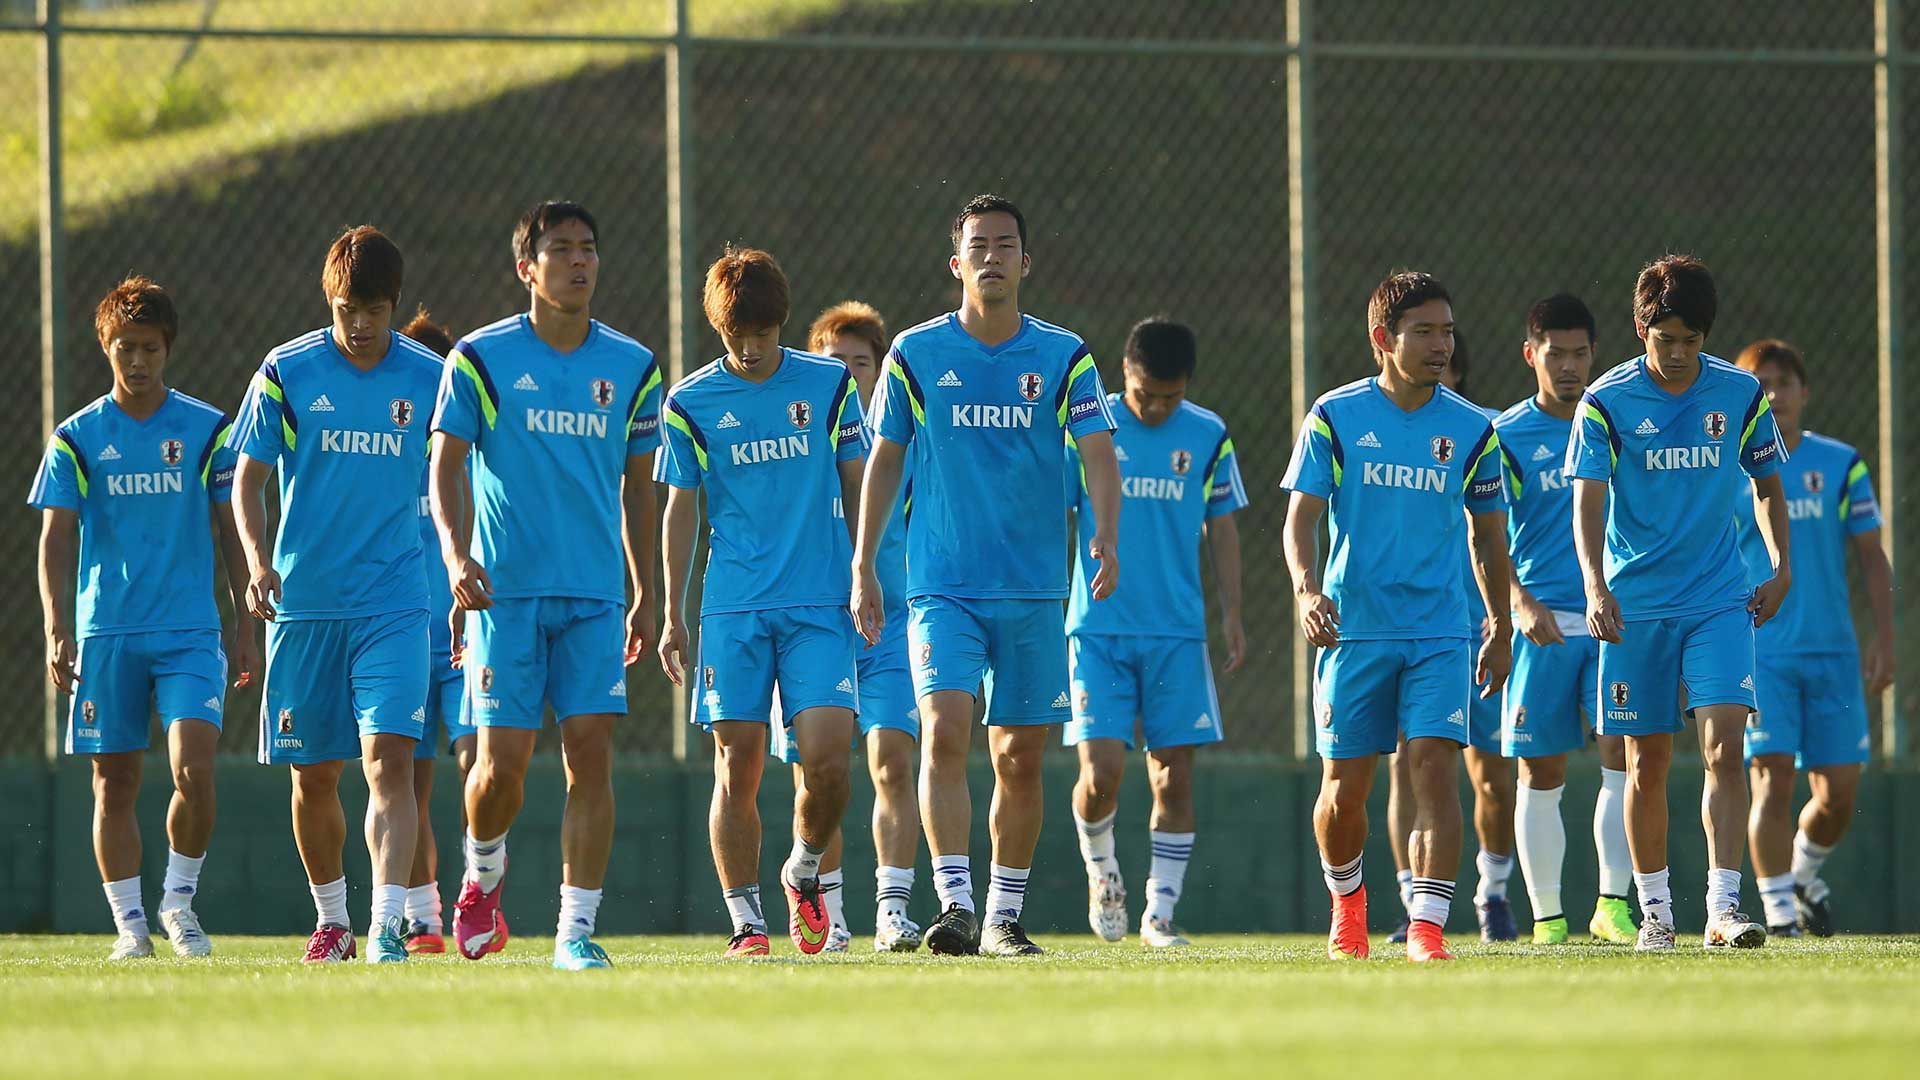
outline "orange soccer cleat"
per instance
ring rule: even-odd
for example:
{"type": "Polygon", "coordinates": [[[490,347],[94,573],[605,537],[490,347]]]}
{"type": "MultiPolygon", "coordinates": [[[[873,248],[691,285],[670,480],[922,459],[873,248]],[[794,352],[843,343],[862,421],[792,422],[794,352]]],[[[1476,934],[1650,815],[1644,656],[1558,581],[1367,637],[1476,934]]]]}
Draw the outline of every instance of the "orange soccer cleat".
{"type": "Polygon", "coordinates": [[[770,945],[767,935],[757,927],[744,927],[736,930],[729,942],[725,954],[727,958],[746,958],[767,956],[770,952],[770,945]]]}
{"type": "Polygon", "coordinates": [[[1407,944],[1407,956],[1410,961],[1421,962],[1456,959],[1445,945],[1440,924],[1417,919],[1411,923],[1407,944]]]}
{"type": "Polygon", "coordinates": [[[1350,959],[1365,960],[1369,954],[1366,893],[1364,885],[1351,894],[1333,896],[1332,920],[1327,949],[1329,958],[1335,960],[1350,959]]]}

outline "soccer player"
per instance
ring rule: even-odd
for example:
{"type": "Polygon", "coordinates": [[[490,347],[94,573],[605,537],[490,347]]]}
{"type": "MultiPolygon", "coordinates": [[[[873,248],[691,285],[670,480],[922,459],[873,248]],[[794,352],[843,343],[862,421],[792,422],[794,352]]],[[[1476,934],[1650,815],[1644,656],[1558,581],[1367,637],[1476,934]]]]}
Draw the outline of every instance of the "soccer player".
{"type": "Polygon", "coordinates": [[[1746,948],[1764,945],[1766,932],[1737,911],[1748,797],[1740,753],[1741,732],[1754,710],[1754,629],[1774,617],[1790,583],[1788,522],[1779,471],[1781,451],[1767,398],[1754,376],[1701,351],[1717,315],[1717,290],[1708,267],[1691,256],[1673,254],[1643,268],[1635,286],[1634,320],[1647,352],[1605,374],[1586,392],[1566,464],[1574,478],[1575,534],[1590,633],[1599,639],[1600,734],[1626,736],[1626,823],[1642,916],[1636,949],[1661,952],[1676,947],[1668,864],[1666,784],[1674,733],[1683,730],[1680,695],[1698,726],[1706,774],[1702,813],[1709,860],[1704,946],[1746,948]],[[1746,498],[1743,472],[1765,511],[1760,527],[1775,573],[1750,590],[1735,535],[1734,506],[1746,498]]]}
{"type": "MultiPolygon", "coordinates": [[[[1807,367],[1800,351],[1782,340],[1753,342],[1740,355],[1737,366],[1756,375],[1766,393],[1791,465],[1782,473],[1796,582],[1774,618],[1755,631],[1758,715],[1744,733],[1754,799],[1748,824],[1752,858],[1770,935],[1788,936],[1805,931],[1825,938],[1833,932],[1827,887],[1819,871],[1849,825],[1870,740],[1864,688],[1877,696],[1893,682],[1891,570],[1880,539],[1880,516],[1866,465],[1852,447],[1799,426],[1810,395],[1807,367]],[[1850,545],[1857,552],[1875,631],[1862,663],[1847,604],[1845,549],[1850,545]],[[1794,829],[1791,805],[1796,766],[1807,770],[1811,793],[1794,829]]],[[[1737,500],[1738,524],[1750,582],[1757,586],[1772,574],[1763,539],[1748,500],[1737,500]]]]}
{"type": "Polygon", "coordinates": [[[1500,694],[1510,662],[1509,578],[1497,437],[1483,412],[1441,384],[1453,349],[1453,317],[1448,292],[1429,274],[1402,271],[1379,283],[1368,303],[1369,336],[1380,374],[1323,394],[1305,419],[1283,487],[1291,491],[1284,543],[1303,632],[1318,648],[1314,697],[1324,783],[1314,813],[1324,877],[1334,900],[1328,956],[1365,958],[1369,951],[1361,860],[1367,831],[1366,802],[1377,760],[1405,736],[1416,813],[1409,851],[1415,875],[1407,957],[1416,962],[1453,959],[1442,940],[1462,833],[1455,776],[1460,748],[1468,741],[1469,698],[1477,682],[1488,696],[1500,694]],[[1457,552],[1470,542],[1478,590],[1491,616],[1475,662],[1457,552]],[[1319,519],[1331,511],[1331,548],[1323,583],[1315,551],[1319,519]]]}
{"type": "MultiPolygon", "coordinates": [[[[1220,416],[1185,399],[1197,362],[1196,335],[1184,325],[1155,317],[1131,327],[1123,356],[1124,393],[1108,395],[1107,406],[1118,423],[1113,439],[1123,478],[1119,536],[1136,569],[1125,592],[1095,605],[1086,557],[1077,558],[1067,617],[1073,708],[1064,741],[1077,749],[1081,769],[1073,795],[1075,824],[1089,880],[1089,919],[1096,936],[1118,942],[1128,931],[1126,892],[1113,841],[1119,785],[1138,724],[1144,735],[1153,805],[1150,822],[1152,859],[1139,935],[1144,946],[1162,948],[1190,944],[1172,922],[1194,842],[1193,765],[1196,749],[1222,740],[1222,722],[1207,645],[1204,597],[1196,554],[1204,539],[1214,558],[1227,672],[1238,670],[1247,652],[1241,612],[1241,548],[1234,513],[1249,504],[1232,441],[1220,416]]],[[[1083,547],[1094,541],[1096,525],[1075,452],[1070,446],[1065,476],[1083,547]]]]}
{"type": "Polygon", "coordinates": [[[921,809],[942,913],[926,934],[928,950],[941,954],[1039,955],[1018,921],[1044,810],[1040,765],[1054,725],[1070,715],[1066,645],[1060,605],[1066,594],[1065,434],[1077,439],[1096,527],[1088,555],[1101,564],[1089,587],[1094,600],[1105,600],[1118,582],[1117,526],[1121,486],[1111,433],[1115,425],[1090,351],[1078,335],[1020,312],[1018,287],[1031,268],[1024,215],[1006,198],[980,194],[964,205],[952,222],[949,270],[964,288],[961,308],[901,333],[889,353],[875,414],[876,441],[863,489],[852,606],[857,624],[870,645],[881,641],[887,616],[876,563],[909,459],[914,483],[907,532],[908,644],[922,721],[921,809]],[[966,772],[975,700],[984,683],[995,788],[990,817],[993,850],[984,933],[975,912],[968,849],[972,814],[966,772]]]}
{"type": "Polygon", "coordinates": [[[450,643],[462,665],[470,718],[478,730],[475,758],[466,786],[465,872],[453,923],[460,954],[472,960],[503,948],[509,931],[499,901],[507,863],[506,837],[524,799],[525,775],[549,704],[559,723],[567,790],[560,840],[564,868],[552,965],[565,971],[611,967],[605,951],[592,941],[613,834],[612,731],[626,711],[626,674],[652,633],[656,497],[652,481],[661,376],[649,349],[590,315],[600,267],[597,222],[580,204],[547,200],[524,212],[512,233],[516,275],[529,294],[529,309],[474,331],[457,342],[444,368],[435,415],[430,490],[441,555],[467,639],[450,643]]]}
{"type": "MultiPolygon", "coordinates": [[[[1572,528],[1573,492],[1563,465],[1594,357],[1595,321],[1585,303],[1564,292],[1536,302],[1527,314],[1522,353],[1536,380],[1536,394],[1504,411],[1496,421],[1509,492],[1509,543],[1515,574],[1513,601],[1517,634],[1500,735],[1502,754],[1517,759],[1520,781],[1513,829],[1533,914],[1532,940],[1537,944],[1562,944],[1569,938],[1560,885],[1567,838],[1560,810],[1569,753],[1585,745],[1586,726],[1597,718],[1599,643],[1587,630],[1572,528]]],[[[1601,766],[1601,785],[1595,808],[1593,834],[1599,862],[1600,894],[1588,927],[1594,938],[1631,945],[1638,935],[1627,898],[1632,872],[1624,824],[1625,752],[1621,735],[1601,735],[1596,740],[1601,766]]]]}
{"type": "Polygon", "coordinates": [[[343,961],[358,953],[346,911],[343,853],[347,827],[337,788],[346,761],[360,758],[370,794],[365,832],[374,881],[368,962],[406,961],[404,908],[418,826],[412,788],[413,754],[423,732],[428,685],[428,597],[416,509],[427,449],[427,425],[417,411],[432,400],[441,358],[391,329],[405,271],[400,250],[375,227],[364,225],[345,231],[329,248],[321,279],[333,322],[269,352],[246,396],[234,429],[238,458],[233,504],[250,570],[248,601],[254,616],[269,620],[259,750],[261,763],[291,766],[294,831],[319,918],[304,957],[307,962],[343,961]],[[264,485],[277,468],[281,514],[277,537],[269,545],[264,485]]]}
{"type": "Polygon", "coordinates": [[[780,877],[790,907],[789,934],[802,954],[822,952],[830,928],[819,883],[820,865],[850,796],[848,750],[856,734],[858,642],[840,600],[850,589],[850,529],[835,504],[856,507],[867,439],[856,384],[844,362],[781,347],[778,336],[790,313],[790,288],[783,270],[765,250],[731,248],[708,269],[703,298],[706,315],[727,353],[674,385],[662,411],[665,430],[657,477],[670,486],[663,524],[666,620],[658,648],[663,667],[676,686],[686,686],[688,635],[682,608],[691,574],[700,491],[705,489],[710,530],[700,618],[701,634],[695,721],[713,734],[716,751],[709,838],[733,929],[727,956],[760,956],[769,952],[757,881],[761,834],[755,799],[764,764],[775,681],[804,777],[793,846],[780,877]]]}
{"type": "Polygon", "coordinates": [[[167,817],[169,853],[158,920],[178,956],[205,957],[212,947],[192,907],[214,820],[214,756],[222,718],[229,655],[239,673],[235,686],[246,686],[259,661],[246,608],[244,562],[228,503],[232,474],[231,421],[215,407],[168,387],[163,376],[179,326],[170,294],[145,276],[130,276],[105,295],[95,309],[95,329],[112,374],[112,390],[59,424],[49,442],[27,502],[43,512],[38,566],[49,677],[58,690],[74,694],[65,750],[91,759],[94,791],[94,851],[118,935],[109,959],[120,960],[154,955],[140,881],[141,839],[135,808],[154,710],[165,728],[174,790],[167,817]],[[228,652],[223,653],[214,578],[215,536],[219,541],[235,612],[228,652]]]}
{"type": "MultiPolygon", "coordinates": [[[[913,952],[921,945],[922,930],[908,915],[920,825],[912,765],[919,733],[919,717],[907,659],[905,580],[905,537],[910,478],[884,533],[877,565],[889,611],[881,643],[860,649],[858,656],[859,723],[866,742],[869,771],[875,794],[872,825],[877,863],[875,952],[913,952]]],[[[868,304],[849,300],[826,310],[810,326],[808,351],[845,362],[857,385],[862,402],[872,406],[888,341],[882,316],[868,304]]],[[[843,912],[843,834],[837,830],[821,865],[820,888],[832,924],[826,951],[845,951],[851,938],[843,912]]],[[[772,733],[778,756],[795,769],[796,801],[804,797],[804,775],[789,726],[774,723],[772,733]]]]}

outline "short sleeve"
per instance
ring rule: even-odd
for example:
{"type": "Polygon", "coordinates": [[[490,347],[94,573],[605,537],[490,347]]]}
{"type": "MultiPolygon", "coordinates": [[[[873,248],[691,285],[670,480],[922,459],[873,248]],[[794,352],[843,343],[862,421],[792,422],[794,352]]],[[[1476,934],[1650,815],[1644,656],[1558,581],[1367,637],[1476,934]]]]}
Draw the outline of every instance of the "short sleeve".
{"type": "Polygon", "coordinates": [[[286,405],[284,388],[276,362],[270,359],[260,367],[251,383],[237,415],[231,440],[236,452],[262,462],[277,463],[284,453],[291,453],[297,444],[297,419],[286,405]]]}
{"type": "Polygon", "coordinates": [[[660,421],[663,380],[657,364],[649,359],[643,383],[636,396],[628,417],[627,432],[627,454],[631,457],[654,453],[660,446],[660,421]]]}
{"type": "Polygon", "coordinates": [[[431,431],[449,434],[470,444],[479,444],[485,431],[496,425],[500,400],[497,390],[477,349],[464,339],[455,344],[443,367],[431,431]]]}
{"type": "Polygon", "coordinates": [[[883,366],[881,384],[875,396],[873,428],[880,437],[899,444],[909,444],[913,441],[918,423],[924,420],[924,398],[897,344],[890,350],[883,366]]]}
{"type": "Polygon", "coordinates": [[[1061,425],[1077,438],[1093,433],[1114,431],[1116,427],[1096,365],[1089,349],[1081,343],[1071,360],[1065,385],[1061,389],[1057,408],[1061,425]]]}
{"type": "Polygon", "coordinates": [[[1328,499],[1342,480],[1344,453],[1337,434],[1323,406],[1317,402],[1305,419],[1287,471],[1281,483],[1282,488],[1328,499]]]}
{"type": "Polygon", "coordinates": [[[677,399],[669,395],[661,409],[660,438],[661,451],[656,459],[654,480],[679,488],[692,489],[701,487],[708,462],[706,440],[701,430],[677,399]]]}
{"type": "Polygon", "coordinates": [[[1465,503],[1468,511],[1474,513],[1505,512],[1504,486],[1505,482],[1497,432],[1489,425],[1478,441],[1470,457],[1465,482],[1465,503]]]}
{"type": "Polygon", "coordinates": [[[233,478],[237,462],[237,453],[233,444],[235,421],[229,417],[222,415],[201,457],[201,478],[212,502],[220,503],[230,502],[233,478]]]}
{"type": "Polygon", "coordinates": [[[28,498],[29,504],[42,509],[79,509],[88,489],[87,469],[77,443],[66,426],[62,425],[50,438],[28,498]]]}
{"type": "Polygon", "coordinates": [[[1615,426],[1608,410],[1590,391],[1584,395],[1569,445],[1566,469],[1571,478],[1610,481],[1616,469],[1620,444],[1615,426]]]}
{"type": "Polygon", "coordinates": [[[832,411],[833,423],[831,434],[837,463],[863,459],[869,448],[868,434],[856,382],[849,373],[836,393],[832,411]]]}
{"type": "Polygon", "coordinates": [[[1883,527],[1868,467],[1856,453],[1848,468],[1840,508],[1840,519],[1849,535],[1864,533],[1883,527]]]}
{"type": "Polygon", "coordinates": [[[1499,447],[1499,455],[1507,500],[1511,504],[1518,504],[1524,491],[1524,474],[1518,460],[1511,452],[1507,443],[1503,440],[1499,447]]]}
{"type": "Polygon", "coordinates": [[[1741,429],[1740,460],[1742,468],[1754,479],[1764,478],[1777,473],[1785,455],[1771,408],[1764,391],[1756,390],[1753,401],[1749,406],[1741,429]]]}
{"type": "Polygon", "coordinates": [[[1215,450],[1206,475],[1208,499],[1206,517],[1210,519],[1232,513],[1249,505],[1249,501],[1239,468],[1237,455],[1231,435],[1223,432],[1220,443],[1215,450]]]}

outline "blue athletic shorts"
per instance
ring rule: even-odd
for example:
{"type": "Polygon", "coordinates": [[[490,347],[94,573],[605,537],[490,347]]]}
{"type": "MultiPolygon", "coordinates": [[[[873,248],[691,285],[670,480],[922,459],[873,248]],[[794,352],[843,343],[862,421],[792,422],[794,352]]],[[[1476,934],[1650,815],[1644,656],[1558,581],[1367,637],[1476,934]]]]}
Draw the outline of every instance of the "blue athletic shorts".
{"type": "Polygon", "coordinates": [[[78,641],[77,670],[80,680],[74,691],[65,751],[78,756],[148,750],[151,718],[157,710],[163,728],[182,718],[202,719],[221,727],[227,667],[219,630],[174,630],[89,637],[78,641]]]}
{"type": "Polygon", "coordinates": [[[1753,626],[1744,605],[1708,613],[1625,623],[1620,644],[1600,643],[1598,688],[1602,709],[1598,732],[1607,735],[1645,735],[1683,731],[1680,697],[1683,686],[1688,700],[1687,715],[1704,706],[1730,704],[1755,709],[1753,626]]]}
{"type": "Polygon", "coordinates": [[[1600,641],[1590,636],[1568,636],[1561,645],[1539,646],[1516,633],[1514,648],[1514,666],[1504,697],[1506,717],[1502,727],[1500,753],[1513,758],[1542,758],[1575,751],[1583,747],[1594,716],[1599,670],[1600,641]]]}
{"type": "Polygon", "coordinates": [[[1777,653],[1765,656],[1755,670],[1758,710],[1745,731],[1745,758],[1768,754],[1795,754],[1798,769],[1865,763],[1871,755],[1866,695],[1857,654],[1803,654],[1777,653]]]}
{"type": "Polygon", "coordinates": [[[856,711],[860,708],[856,655],[861,643],[846,609],[826,605],[703,615],[700,623],[699,664],[694,682],[693,722],[705,729],[720,721],[770,722],[775,685],[779,685],[785,715],[792,717],[810,708],[835,707],[856,711]]]}
{"type": "Polygon", "coordinates": [[[1221,716],[1205,639],[1080,634],[1069,637],[1069,656],[1073,698],[1072,719],[1064,728],[1064,743],[1070,747],[1091,739],[1120,739],[1130,751],[1135,747],[1136,720],[1148,749],[1216,743],[1223,739],[1221,716]]]}
{"type": "MultiPolygon", "coordinates": [[[[858,710],[858,729],[853,745],[876,729],[900,730],[917,741],[919,737],[919,715],[906,658],[907,654],[905,619],[890,621],[881,642],[869,648],[856,634],[858,710]]],[[[798,764],[800,759],[791,726],[785,722],[777,687],[769,743],[769,754],[787,764],[798,764]]]]}
{"type": "Polygon", "coordinates": [[[973,599],[942,596],[922,596],[909,599],[909,645],[916,696],[951,689],[986,698],[986,723],[993,725],[1030,725],[1059,723],[1071,717],[1063,603],[1049,599],[973,599]]]}
{"type": "Polygon", "coordinates": [[[490,608],[469,613],[468,642],[463,662],[470,705],[469,716],[475,726],[538,730],[544,726],[546,708],[549,703],[560,720],[579,715],[627,713],[624,650],[625,621],[622,605],[609,600],[566,597],[497,598],[490,608]]]}
{"type": "Polygon", "coordinates": [[[1317,750],[1323,758],[1339,759],[1394,752],[1402,733],[1408,739],[1435,737],[1466,745],[1472,686],[1473,645],[1468,639],[1350,640],[1319,651],[1316,661],[1314,689],[1317,750]]]}
{"type": "Polygon", "coordinates": [[[258,755],[265,764],[305,764],[361,758],[360,737],[378,734],[399,734],[418,740],[424,733],[428,687],[428,614],[422,610],[349,619],[273,621],[267,627],[266,665],[258,755]]]}
{"type": "Polygon", "coordinates": [[[451,667],[449,654],[434,654],[430,660],[426,723],[415,753],[416,760],[436,757],[443,730],[449,747],[460,737],[474,734],[474,728],[469,725],[463,709],[465,680],[464,672],[451,667]]]}

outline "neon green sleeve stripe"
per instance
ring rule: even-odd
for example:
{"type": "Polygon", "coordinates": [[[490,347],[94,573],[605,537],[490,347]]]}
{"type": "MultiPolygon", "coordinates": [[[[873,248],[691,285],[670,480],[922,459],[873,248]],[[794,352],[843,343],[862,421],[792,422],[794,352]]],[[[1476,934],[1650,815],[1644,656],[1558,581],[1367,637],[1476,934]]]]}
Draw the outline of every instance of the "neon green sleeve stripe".
{"type": "Polygon", "coordinates": [[[1592,404],[1588,403],[1584,405],[1584,417],[1600,424],[1611,437],[1611,428],[1604,413],[1592,404]]]}
{"type": "Polygon", "coordinates": [[[1210,464],[1205,475],[1203,491],[1210,500],[1212,495],[1214,483],[1219,467],[1234,451],[1231,436],[1222,441],[1221,447],[1210,464]]]}
{"type": "Polygon", "coordinates": [[[908,382],[905,371],[902,366],[890,358],[888,362],[888,370],[891,375],[900,382],[909,399],[915,420],[924,427],[926,423],[923,404],[913,393],[912,384],[908,382]]]}
{"type": "Polygon", "coordinates": [[[295,449],[297,436],[294,428],[282,418],[282,432],[285,448],[289,453],[295,449]]]}
{"type": "Polygon", "coordinates": [[[1507,472],[1508,484],[1513,501],[1518,501],[1521,497],[1523,493],[1523,487],[1521,479],[1512,473],[1507,472]]]}
{"type": "Polygon", "coordinates": [[[1309,415],[1310,432],[1318,435],[1332,443],[1332,433],[1329,425],[1324,419],[1317,415],[1309,415]]]}
{"type": "Polygon", "coordinates": [[[689,445],[693,448],[697,464],[702,471],[706,471],[708,464],[708,455],[693,435],[685,420],[672,410],[663,408],[663,421],[683,434],[686,438],[689,445]]]}
{"type": "Polygon", "coordinates": [[[57,435],[50,441],[50,448],[66,455],[72,464],[78,491],[81,497],[85,498],[88,494],[89,484],[85,471],[80,465],[79,460],[72,447],[63,439],[57,435]]]}
{"type": "Polygon", "coordinates": [[[1465,472],[1465,481],[1463,485],[1463,491],[1470,489],[1475,476],[1488,455],[1497,455],[1499,451],[1499,442],[1497,434],[1493,434],[1489,438],[1481,454],[1465,472]]]}
{"type": "Polygon", "coordinates": [[[270,379],[263,374],[256,374],[254,382],[256,388],[265,395],[271,398],[284,407],[285,403],[283,395],[279,387],[270,379]]]}
{"type": "Polygon", "coordinates": [[[648,395],[664,381],[656,365],[652,370],[648,380],[636,396],[628,420],[629,430],[637,418],[641,407],[648,395]]]}
{"type": "Polygon", "coordinates": [[[858,399],[857,382],[849,375],[843,390],[839,413],[833,420],[830,432],[830,445],[836,452],[841,442],[841,430],[845,423],[848,410],[858,399]]]}
{"type": "Polygon", "coordinates": [[[1846,483],[1848,490],[1868,477],[1869,471],[1864,462],[1856,461],[1847,474],[1846,483]]]}
{"type": "Polygon", "coordinates": [[[1769,400],[1763,395],[1760,399],[1760,406],[1746,426],[1741,438],[1740,447],[1743,453],[1752,436],[1760,418],[1771,412],[1769,400]]]}
{"type": "Polygon", "coordinates": [[[458,371],[467,376],[473,385],[474,391],[480,403],[484,419],[489,429],[495,428],[497,418],[497,409],[487,394],[484,380],[468,358],[456,351],[456,366],[458,371]]]}
{"type": "Polygon", "coordinates": [[[1063,397],[1058,410],[1058,421],[1063,428],[1067,425],[1068,411],[1068,402],[1071,398],[1070,388],[1073,384],[1083,373],[1094,368],[1095,364],[1090,353],[1081,357],[1070,371],[1067,384],[1070,392],[1063,397]]]}
{"type": "Polygon", "coordinates": [[[232,424],[228,423],[222,426],[216,434],[213,441],[212,450],[208,455],[206,464],[203,468],[201,475],[203,488],[209,484],[211,471],[214,459],[220,449],[226,446],[232,431],[232,424]]]}

